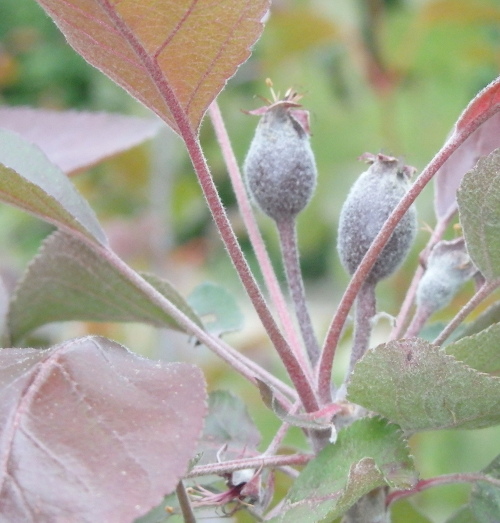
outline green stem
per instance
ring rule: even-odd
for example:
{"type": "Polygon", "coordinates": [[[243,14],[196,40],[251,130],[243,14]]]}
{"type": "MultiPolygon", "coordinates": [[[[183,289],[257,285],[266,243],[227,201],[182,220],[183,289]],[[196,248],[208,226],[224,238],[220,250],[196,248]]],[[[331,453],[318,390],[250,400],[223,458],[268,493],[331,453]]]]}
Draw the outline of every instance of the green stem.
{"type": "Polygon", "coordinates": [[[182,481],[179,481],[176,490],[176,494],[178,499],[182,514],[184,523],[196,523],[196,519],[191,502],[182,481]]]}

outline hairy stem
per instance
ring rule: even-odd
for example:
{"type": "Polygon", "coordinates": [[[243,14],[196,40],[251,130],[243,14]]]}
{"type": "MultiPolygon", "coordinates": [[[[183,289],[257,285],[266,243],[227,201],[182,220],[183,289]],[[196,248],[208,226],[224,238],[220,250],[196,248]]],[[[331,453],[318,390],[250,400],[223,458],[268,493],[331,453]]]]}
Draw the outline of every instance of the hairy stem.
{"type": "Polygon", "coordinates": [[[467,303],[448,324],[433,342],[435,345],[441,345],[471,312],[490,294],[500,286],[500,279],[495,279],[482,285],[474,295],[467,303]]]}
{"type": "Polygon", "coordinates": [[[305,409],[309,412],[317,410],[318,402],[314,391],[304,371],[278,327],[251,272],[221,201],[204,156],[199,140],[197,129],[193,129],[188,114],[163,73],[155,55],[151,56],[124,20],[119,17],[109,1],[103,1],[101,7],[112,21],[116,31],[124,37],[143,66],[146,74],[153,80],[158,91],[167,105],[176,124],[179,134],[184,141],[210,211],[232,262],[249,297],[262,323],[282,361],[303,403],[305,409]]]}
{"type": "Polygon", "coordinates": [[[239,353],[234,349],[205,331],[184,314],[173,304],[117,256],[113,251],[103,246],[98,246],[92,242],[86,241],[82,234],[81,239],[97,252],[118,270],[122,275],[155,304],[182,326],[192,335],[230,365],[245,378],[256,385],[256,377],[269,384],[282,394],[279,399],[289,403],[288,397],[297,398],[296,392],[272,374],[239,353]]]}
{"type": "Polygon", "coordinates": [[[286,302],[258,227],[242,178],[219,107],[215,100],[209,108],[209,113],[226,165],[242,218],[255,254],[270,297],[275,307],[287,339],[299,360],[304,364],[304,356],[302,352],[299,339],[288,310],[286,302]]]}
{"type": "Polygon", "coordinates": [[[354,333],[353,347],[352,348],[350,362],[347,374],[346,381],[351,374],[356,363],[364,354],[369,347],[369,345],[372,329],[372,320],[376,313],[376,307],[375,284],[365,282],[362,286],[356,299],[356,309],[354,333]]]}
{"type": "Polygon", "coordinates": [[[406,338],[410,338],[418,336],[419,333],[432,314],[432,311],[424,305],[417,308],[415,313],[410,324],[403,337],[406,338]]]}
{"type": "Polygon", "coordinates": [[[473,483],[481,481],[489,483],[497,487],[500,487],[500,479],[495,478],[481,473],[453,473],[424,480],[420,480],[413,488],[406,490],[400,490],[392,492],[387,496],[386,504],[388,506],[396,501],[416,494],[430,488],[442,485],[447,485],[459,483],[473,483]]]}
{"type": "Polygon", "coordinates": [[[315,456],[307,454],[293,454],[289,455],[265,456],[235,460],[205,465],[195,466],[186,474],[185,478],[190,478],[208,475],[215,475],[230,474],[238,470],[251,469],[255,469],[273,467],[273,468],[294,465],[305,465],[315,456]]]}
{"type": "Polygon", "coordinates": [[[389,337],[389,341],[394,340],[400,337],[407,322],[416,294],[420,280],[424,274],[424,270],[421,264],[425,264],[434,245],[438,243],[442,238],[446,230],[458,210],[454,206],[447,214],[439,219],[426,246],[420,254],[420,265],[417,269],[414,275],[411,283],[397,317],[395,321],[394,327],[389,337]]]}
{"type": "Polygon", "coordinates": [[[182,514],[184,523],[196,523],[196,518],[194,514],[193,508],[189,497],[182,481],[177,484],[176,493],[178,499],[182,514]]]}
{"type": "Polygon", "coordinates": [[[290,295],[293,302],[298,323],[310,362],[313,368],[315,367],[319,358],[320,348],[314,333],[312,322],[306,302],[305,292],[303,282],[300,266],[297,242],[296,224],[295,219],[289,219],[277,223],[282,254],[290,295]]]}
{"type": "Polygon", "coordinates": [[[392,233],[406,212],[431,179],[448,158],[484,120],[485,116],[480,116],[459,133],[455,133],[436,155],[418,177],[405,195],[393,211],[372,243],[353,276],[341,300],[336,313],[333,318],[326,336],[321,354],[317,377],[319,394],[322,402],[331,402],[331,378],[333,362],[336,350],[344,324],[357,294],[376,261],[379,255],[389,240],[392,233]]]}

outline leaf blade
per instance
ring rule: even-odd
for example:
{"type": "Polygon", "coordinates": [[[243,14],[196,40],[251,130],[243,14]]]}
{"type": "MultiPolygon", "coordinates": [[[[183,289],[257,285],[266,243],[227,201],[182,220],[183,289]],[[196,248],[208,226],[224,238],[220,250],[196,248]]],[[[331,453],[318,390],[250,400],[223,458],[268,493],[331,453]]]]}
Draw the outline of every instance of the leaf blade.
{"type": "Polygon", "coordinates": [[[13,205],[46,221],[73,233],[81,233],[93,241],[106,245],[107,239],[94,213],[88,204],[79,194],[63,172],[50,162],[39,148],[31,144],[15,133],[4,129],[0,129],[0,201],[13,205]]]}
{"type": "MultiPolygon", "coordinates": [[[[32,262],[20,282],[11,300],[8,322],[13,340],[18,340],[28,332],[44,324],[56,321],[144,322],[158,327],[169,328],[184,331],[175,321],[154,304],[126,279],[109,263],[83,242],[58,230],[44,241],[38,255],[32,262]]],[[[145,275],[145,279],[196,323],[201,327],[201,321],[174,287],[164,280],[152,275],[145,275]]]]}
{"type": "Polygon", "coordinates": [[[32,349],[4,349],[0,351],[1,369],[0,417],[2,421],[0,443],[4,457],[0,495],[3,516],[12,521],[35,522],[41,514],[45,520],[74,519],[81,521],[126,521],[143,514],[160,502],[166,492],[173,490],[179,478],[186,470],[200,433],[205,412],[205,386],[201,372],[194,366],[181,363],[171,364],[150,361],[134,355],[118,344],[99,337],[88,337],[70,341],[43,351],[32,349]],[[24,492],[20,497],[18,488],[24,492]]]}
{"type": "Polygon", "coordinates": [[[69,42],[83,57],[156,113],[178,132],[180,119],[186,117],[191,130],[197,130],[203,115],[210,104],[236,70],[250,55],[250,49],[262,32],[262,19],[269,6],[268,1],[223,0],[215,3],[208,0],[179,0],[159,3],[154,0],[146,0],[140,3],[129,0],[114,3],[107,0],[92,0],[84,2],[77,0],[36,0],[54,20],[69,42]]]}
{"type": "Polygon", "coordinates": [[[480,373],[445,353],[443,349],[417,338],[390,342],[369,350],[356,366],[348,386],[348,396],[350,400],[382,415],[401,426],[405,430],[412,432],[455,428],[470,429],[492,426],[500,423],[500,378],[480,373]]]}

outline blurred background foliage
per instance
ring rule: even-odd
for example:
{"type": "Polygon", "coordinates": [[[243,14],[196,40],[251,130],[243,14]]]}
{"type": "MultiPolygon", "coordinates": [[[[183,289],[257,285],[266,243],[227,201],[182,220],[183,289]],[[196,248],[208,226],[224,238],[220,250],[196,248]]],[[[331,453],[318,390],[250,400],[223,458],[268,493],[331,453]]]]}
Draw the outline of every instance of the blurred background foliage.
{"type": "MultiPolygon", "coordinates": [[[[249,61],[243,65],[218,99],[239,161],[243,160],[258,119],[243,114],[241,109],[253,109],[263,104],[256,96],[269,96],[264,80],[271,77],[276,90],[283,92],[290,86],[305,94],[303,104],[311,112],[313,143],[319,171],[318,190],[312,203],[299,219],[299,239],[308,295],[318,334],[323,335],[348,280],[336,257],[335,240],[339,211],[350,185],[364,168],[356,159],[364,151],[381,152],[404,157],[407,163],[421,170],[443,144],[448,132],[470,99],[500,72],[500,3],[496,0],[275,0],[263,35],[249,61]]],[[[244,331],[229,337],[240,349],[277,372],[282,372],[228,262],[204,203],[188,158],[178,138],[167,130],[157,141],[121,155],[74,178],[101,219],[116,250],[135,267],[152,270],[170,278],[184,294],[206,279],[220,283],[235,293],[247,319],[244,331]]],[[[108,79],[85,63],[65,42],[59,31],[33,0],[2,0],[0,4],[0,103],[60,109],[71,108],[144,115],[148,112],[108,79]]],[[[96,332],[120,341],[133,350],[154,357],[195,361],[204,367],[211,388],[229,388],[244,396],[266,442],[280,423],[263,406],[256,392],[200,347],[194,348],[185,337],[136,325],[78,324],[45,328],[31,344],[56,342],[66,336],[96,332]]],[[[472,432],[439,432],[412,437],[412,446],[423,477],[449,472],[480,470],[498,453],[499,430],[491,429],[472,432]]],[[[51,227],[4,205],[0,209],[1,271],[11,286],[51,227]]],[[[431,186],[417,204],[422,228],[411,256],[399,273],[378,287],[379,309],[395,315],[434,221],[431,186]]],[[[260,276],[235,206],[230,184],[208,118],[201,128],[202,142],[219,189],[253,268],[260,276]]],[[[434,521],[444,521],[468,496],[467,486],[434,488],[414,498],[411,502],[434,521]]],[[[275,232],[269,219],[258,217],[274,263],[283,281],[275,232]]],[[[421,521],[414,508],[407,502],[397,503],[394,521],[421,521]]],[[[470,296],[471,288],[466,288],[436,320],[447,319],[470,296]]],[[[348,328],[338,362],[337,377],[343,376],[349,337],[348,328]]],[[[291,446],[304,444],[299,431],[293,428],[287,441],[291,446]]],[[[383,341],[389,326],[381,324],[373,342],[383,341]]]]}

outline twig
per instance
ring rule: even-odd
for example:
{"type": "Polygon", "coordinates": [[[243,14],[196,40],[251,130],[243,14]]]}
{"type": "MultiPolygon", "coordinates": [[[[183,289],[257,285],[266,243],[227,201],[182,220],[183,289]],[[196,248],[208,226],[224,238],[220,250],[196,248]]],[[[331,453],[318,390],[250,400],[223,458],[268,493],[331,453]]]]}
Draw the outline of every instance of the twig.
{"type": "Polygon", "coordinates": [[[490,294],[500,286],[500,279],[496,279],[489,282],[484,283],[474,295],[467,303],[448,324],[433,342],[435,345],[441,345],[461,323],[479,304],[482,301],[490,294]]]}
{"type": "Polygon", "coordinates": [[[489,483],[497,487],[500,487],[500,479],[495,478],[481,473],[453,473],[419,481],[413,489],[393,491],[387,497],[386,504],[388,506],[400,499],[402,499],[436,486],[453,484],[458,483],[473,483],[481,481],[489,483]]]}
{"type": "Polygon", "coordinates": [[[208,475],[215,475],[230,474],[234,471],[248,469],[255,469],[273,467],[273,468],[294,465],[306,465],[314,456],[311,454],[294,454],[290,455],[265,456],[227,461],[226,462],[195,466],[185,475],[185,479],[208,475]]]}
{"type": "Polygon", "coordinates": [[[196,518],[194,514],[193,508],[189,497],[182,481],[179,481],[176,490],[176,494],[178,499],[184,522],[185,523],[196,523],[196,518]]]}
{"type": "Polygon", "coordinates": [[[315,336],[310,315],[307,307],[304,286],[300,266],[297,244],[296,224],[295,219],[288,219],[277,223],[284,267],[291,298],[294,305],[297,320],[307,352],[310,363],[314,369],[319,358],[320,350],[317,340],[315,336]]]}

